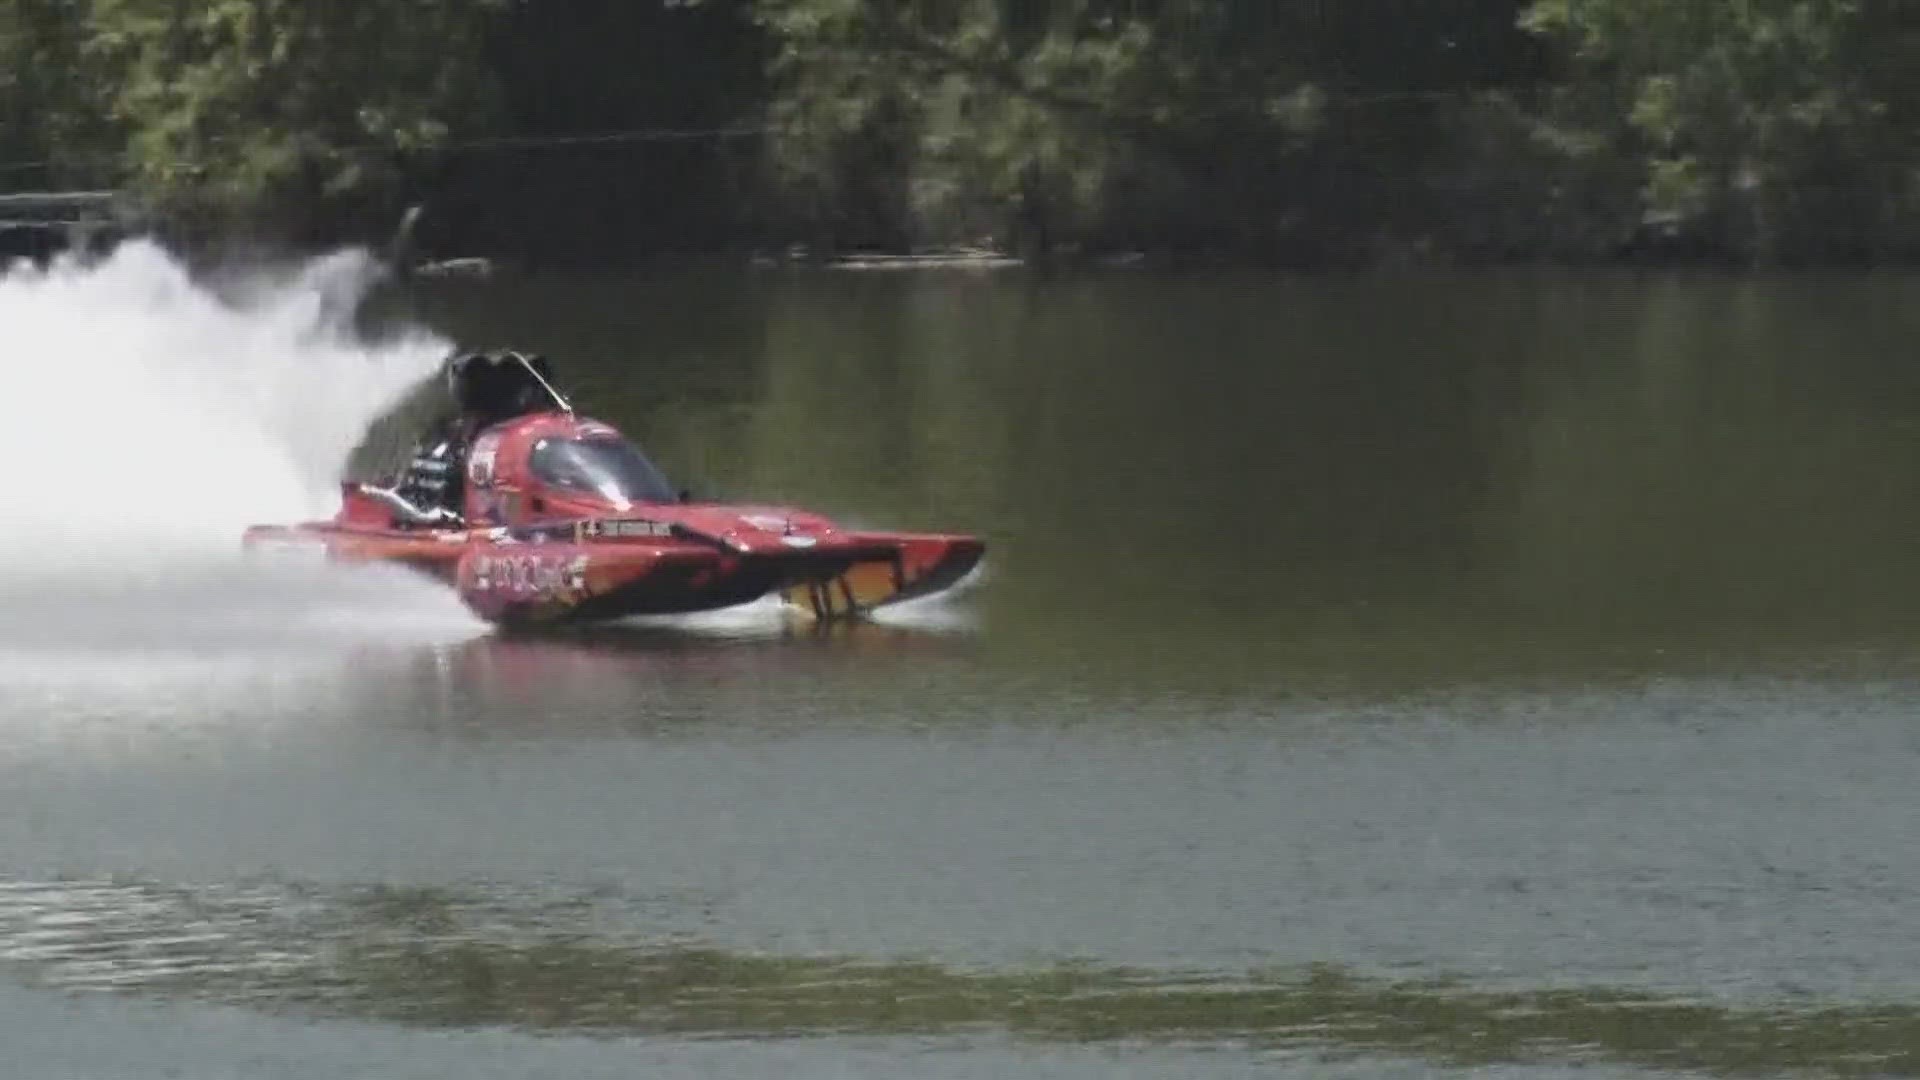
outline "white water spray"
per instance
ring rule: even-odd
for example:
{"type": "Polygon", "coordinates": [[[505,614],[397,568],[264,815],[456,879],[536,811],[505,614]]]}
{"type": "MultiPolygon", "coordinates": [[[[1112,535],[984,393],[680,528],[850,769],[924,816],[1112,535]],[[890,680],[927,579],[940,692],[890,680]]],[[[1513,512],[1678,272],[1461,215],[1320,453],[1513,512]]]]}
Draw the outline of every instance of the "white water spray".
{"type": "MultiPolygon", "coordinates": [[[[0,499],[0,638],[19,642],[58,626],[74,637],[163,645],[225,620],[231,632],[251,636],[268,617],[298,621],[301,603],[325,599],[309,572],[303,589],[277,591],[239,563],[239,539],[246,525],[328,517],[337,506],[339,472],[370,421],[436,367],[449,345],[423,330],[377,345],[357,337],[351,321],[359,301],[378,279],[376,263],[358,252],[329,256],[276,276],[256,275],[218,296],[156,245],[136,240],[92,266],[64,260],[43,271],[22,264],[0,272],[0,373],[0,459],[7,491],[0,499]]],[[[451,602],[429,584],[394,583],[412,599],[434,596],[433,611],[451,602]]],[[[359,598],[368,594],[364,581],[349,588],[359,598]]]]}

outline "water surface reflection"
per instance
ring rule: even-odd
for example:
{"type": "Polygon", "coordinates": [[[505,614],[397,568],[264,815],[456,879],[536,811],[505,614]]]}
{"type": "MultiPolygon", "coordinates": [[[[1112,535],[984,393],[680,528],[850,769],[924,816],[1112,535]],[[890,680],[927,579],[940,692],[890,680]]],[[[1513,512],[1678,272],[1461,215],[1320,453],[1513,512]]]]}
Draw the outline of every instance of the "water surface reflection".
{"type": "MultiPolygon", "coordinates": [[[[545,348],[575,371],[582,406],[624,426],[697,490],[810,505],[859,523],[979,530],[993,543],[989,575],[965,594],[880,624],[811,628],[768,607],[527,638],[449,619],[446,595],[160,588],[146,614],[196,607],[206,622],[31,612],[44,590],[0,612],[0,949],[22,980],[402,1025],[567,1032],[823,1039],[826,1075],[865,1067],[840,1038],[873,1038],[901,1073],[929,1070],[903,1036],[1067,1044],[1163,1038],[1237,1049],[1167,1066],[1216,1076],[1320,1051],[1361,1053],[1358,1072],[1596,1057],[1619,1070],[1912,1072],[1920,945],[1910,944],[1920,693],[1920,506],[1907,473],[1920,450],[1920,388],[1900,281],[1747,282],[1625,275],[945,278],[771,274],[548,281],[423,297],[419,310],[459,338],[545,348]]],[[[986,1071],[1073,1074],[1089,1060],[991,1048],[968,1060],[986,1071]]],[[[0,1036],[11,1046],[34,1008],[0,1000],[0,1036]]]]}

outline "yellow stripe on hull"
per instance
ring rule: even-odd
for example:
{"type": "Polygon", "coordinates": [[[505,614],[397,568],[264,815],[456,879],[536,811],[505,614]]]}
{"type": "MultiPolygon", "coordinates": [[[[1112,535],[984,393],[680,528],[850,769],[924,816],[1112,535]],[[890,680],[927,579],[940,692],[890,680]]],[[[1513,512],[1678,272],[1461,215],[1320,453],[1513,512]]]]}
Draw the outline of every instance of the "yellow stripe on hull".
{"type": "Polygon", "coordinates": [[[781,593],[787,603],[821,619],[845,618],[872,609],[901,592],[902,584],[892,562],[867,562],[856,564],[832,579],[789,587],[781,593]]]}

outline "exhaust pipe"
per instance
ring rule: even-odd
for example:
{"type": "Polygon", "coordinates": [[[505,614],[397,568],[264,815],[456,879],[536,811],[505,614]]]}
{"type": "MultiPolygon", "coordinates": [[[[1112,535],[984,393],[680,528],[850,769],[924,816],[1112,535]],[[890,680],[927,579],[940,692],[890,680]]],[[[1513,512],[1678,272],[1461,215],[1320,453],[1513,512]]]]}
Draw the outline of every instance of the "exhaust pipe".
{"type": "Polygon", "coordinates": [[[443,527],[464,525],[462,517],[444,508],[424,509],[411,502],[392,489],[363,484],[360,488],[361,492],[389,507],[404,521],[412,525],[443,527]]]}

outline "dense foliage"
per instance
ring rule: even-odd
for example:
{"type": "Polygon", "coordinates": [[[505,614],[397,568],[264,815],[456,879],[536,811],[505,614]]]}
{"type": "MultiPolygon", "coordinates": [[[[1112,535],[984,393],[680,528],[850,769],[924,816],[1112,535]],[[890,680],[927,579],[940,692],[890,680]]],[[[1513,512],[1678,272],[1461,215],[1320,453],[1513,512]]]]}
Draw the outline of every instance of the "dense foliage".
{"type": "Polygon", "coordinates": [[[388,208],[407,163],[441,149],[459,123],[478,128],[490,121],[487,79],[477,55],[485,20],[499,0],[408,0],[404,3],[318,3],[296,0],[91,0],[87,48],[114,77],[107,92],[112,115],[124,128],[129,178],[165,204],[184,205],[200,213],[239,212],[298,227],[332,204],[368,200],[388,208]]]}
{"type": "Polygon", "coordinates": [[[1913,74],[1920,59],[1920,16],[1892,0],[792,0],[0,0],[0,188],[76,182],[90,167],[176,214],[307,239],[376,232],[422,201],[429,246],[546,261],[635,261],[663,253],[806,245],[814,250],[979,242],[1039,255],[1126,253],[1301,264],[1681,257],[1741,262],[1889,260],[1919,253],[1913,74]]]}

